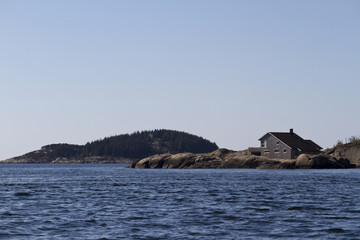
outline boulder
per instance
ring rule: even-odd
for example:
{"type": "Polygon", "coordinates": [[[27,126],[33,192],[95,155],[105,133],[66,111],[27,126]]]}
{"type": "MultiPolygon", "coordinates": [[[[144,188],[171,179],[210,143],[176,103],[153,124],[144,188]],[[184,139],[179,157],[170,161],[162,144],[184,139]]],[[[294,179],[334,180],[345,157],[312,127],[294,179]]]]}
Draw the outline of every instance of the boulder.
{"type": "Polygon", "coordinates": [[[332,156],[324,154],[314,155],[302,154],[296,159],[272,159],[262,156],[253,155],[247,151],[238,151],[238,152],[225,149],[219,149],[211,153],[197,154],[190,153],[168,154],[155,155],[138,161],[129,166],[131,168],[244,168],[267,169],[293,169],[297,168],[304,169],[340,168],[350,168],[351,165],[349,160],[342,158],[336,158],[332,156]]]}
{"type": "Polygon", "coordinates": [[[238,151],[238,152],[225,149],[219,149],[211,153],[197,154],[187,153],[155,155],[138,161],[127,167],[130,168],[248,168],[271,169],[291,169],[295,168],[295,161],[293,160],[270,159],[265,157],[252,155],[249,151],[238,151]]]}
{"type": "Polygon", "coordinates": [[[308,154],[301,154],[296,160],[295,166],[296,168],[305,169],[324,169],[345,168],[350,168],[351,166],[350,162],[348,159],[342,158],[336,158],[332,156],[325,154],[312,155],[308,154]]]}

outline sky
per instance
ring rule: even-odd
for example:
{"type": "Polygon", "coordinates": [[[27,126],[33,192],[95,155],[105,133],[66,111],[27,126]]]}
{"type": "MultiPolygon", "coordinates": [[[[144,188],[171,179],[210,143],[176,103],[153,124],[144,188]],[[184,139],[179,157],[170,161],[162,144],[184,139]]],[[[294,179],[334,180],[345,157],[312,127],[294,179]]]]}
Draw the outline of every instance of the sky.
{"type": "Polygon", "coordinates": [[[360,1],[354,0],[236,0],[172,0],[124,0],[120,1],[64,0],[59,1],[35,0],[0,0],[0,160],[28,153],[50,143],[67,143],[80,144],[110,136],[144,130],[169,129],[183,131],[204,137],[224,148],[240,150],[259,145],[258,139],[268,131],[287,131],[291,128],[305,139],[311,139],[324,148],[333,146],[336,142],[360,133],[360,1]]]}

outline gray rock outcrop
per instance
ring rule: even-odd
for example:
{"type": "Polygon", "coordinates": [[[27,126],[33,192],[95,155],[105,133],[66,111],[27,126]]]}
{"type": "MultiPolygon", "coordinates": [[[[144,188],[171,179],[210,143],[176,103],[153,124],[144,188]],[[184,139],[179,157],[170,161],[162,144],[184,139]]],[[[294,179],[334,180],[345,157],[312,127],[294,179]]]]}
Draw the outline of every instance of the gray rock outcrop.
{"type": "Polygon", "coordinates": [[[344,168],[348,168],[352,167],[349,160],[344,158],[336,158],[332,156],[325,154],[313,155],[305,154],[301,154],[296,160],[295,166],[296,168],[305,169],[327,169],[344,168]]]}
{"type": "Polygon", "coordinates": [[[296,159],[271,159],[266,157],[253,155],[247,151],[240,151],[238,152],[225,149],[219,149],[211,153],[201,154],[184,153],[176,154],[167,154],[155,155],[135,162],[128,166],[130,168],[244,168],[267,169],[293,169],[298,168],[302,169],[323,168],[348,168],[352,167],[349,160],[342,158],[339,159],[325,154],[315,155],[301,155],[296,159]]]}
{"type": "Polygon", "coordinates": [[[360,145],[343,145],[335,148],[329,153],[333,156],[337,158],[345,158],[350,160],[351,164],[355,164],[358,167],[360,167],[360,145]]]}

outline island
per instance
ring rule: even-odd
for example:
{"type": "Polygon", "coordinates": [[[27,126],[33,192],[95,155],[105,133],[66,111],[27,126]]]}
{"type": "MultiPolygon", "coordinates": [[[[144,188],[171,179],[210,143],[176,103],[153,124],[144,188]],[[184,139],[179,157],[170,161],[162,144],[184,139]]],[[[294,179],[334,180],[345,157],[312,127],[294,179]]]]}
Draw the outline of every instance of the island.
{"type": "Polygon", "coordinates": [[[185,152],[201,153],[211,152],[219,148],[216,144],[206,139],[195,135],[180,131],[161,129],[160,130],[142,131],[138,131],[131,134],[125,134],[108,137],[98,140],[86,143],[85,145],[79,145],[63,143],[59,144],[52,144],[41,147],[41,149],[30,152],[23,155],[2,161],[0,163],[128,163],[157,154],[161,154],[166,153],[173,154],[185,152]]]}
{"type": "Polygon", "coordinates": [[[251,147],[243,151],[234,151],[226,149],[218,149],[210,153],[189,153],[167,154],[158,154],[134,162],[127,167],[132,168],[245,168],[268,169],[324,169],[347,168],[354,168],[360,166],[360,141],[359,137],[351,137],[344,143],[340,141],[332,148],[322,151],[320,146],[313,141],[304,139],[295,133],[292,128],[287,132],[268,132],[259,139],[260,143],[260,147],[251,147]]]}
{"type": "MultiPolygon", "coordinates": [[[[223,148],[218,148],[217,144],[201,137],[188,133],[179,131],[162,129],[147,131],[135,132],[131,134],[125,134],[113,136],[79,145],[63,143],[46,145],[37,150],[27,153],[23,155],[2,161],[0,163],[120,163],[124,163],[129,164],[127,168],[244,168],[267,169],[323,169],[346,168],[360,168],[360,139],[354,136],[344,143],[340,141],[333,147],[325,150],[311,153],[302,153],[293,158],[287,159],[282,154],[282,158],[270,157],[266,150],[261,150],[260,155],[259,154],[258,148],[250,148],[246,150],[239,151],[235,151],[223,148]]],[[[291,130],[288,134],[295,134],[291,130]]],[[[272,133],[275,137],[279,134],[272,133]]],[[[286,153],[290,153],[289,149],[286,153]]],[[[314,143],[310,142],[315,147],[314,143]]]]}

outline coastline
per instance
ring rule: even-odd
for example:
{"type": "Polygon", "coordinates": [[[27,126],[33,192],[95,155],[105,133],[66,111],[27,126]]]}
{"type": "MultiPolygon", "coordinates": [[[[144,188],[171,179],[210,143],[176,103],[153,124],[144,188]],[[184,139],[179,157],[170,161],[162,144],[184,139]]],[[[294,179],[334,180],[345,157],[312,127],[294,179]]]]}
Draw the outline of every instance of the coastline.
{"type": "Polygon", "coordinates": [[[160,154],[145,158],[132,163],[126,168],[159,168],[198,169],[220,169],[235,168],[258,169],[340,169],[355,168],[355,164],[351,164],[349,160],[344,158],[337,158],[323,153],[316,155],[303,154],[295,159],[273,159],[261,156],[252,155],[249,151],[238,151],[238,152],[225,149],[219,149],[211,153],[199,154],[188,153],[172,154],[160,154]]]}

